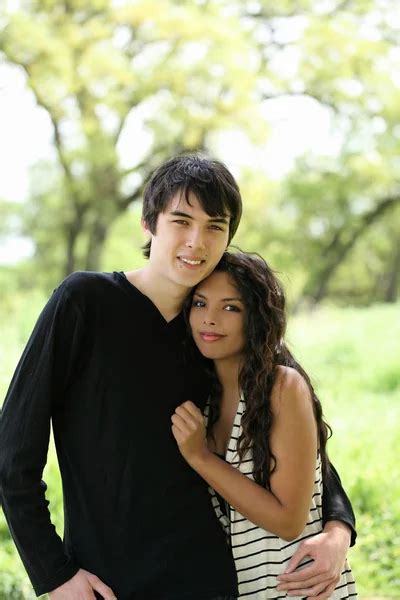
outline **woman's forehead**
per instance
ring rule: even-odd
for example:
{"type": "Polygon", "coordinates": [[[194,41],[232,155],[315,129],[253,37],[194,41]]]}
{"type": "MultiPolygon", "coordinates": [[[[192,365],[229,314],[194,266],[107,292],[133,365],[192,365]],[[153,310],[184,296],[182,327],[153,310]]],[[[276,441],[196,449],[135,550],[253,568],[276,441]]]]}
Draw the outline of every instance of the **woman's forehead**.
{"type": "Polygon", "coordinates": [[[202,281],[196,286],[195,293],[199,293],[203,295],[207,295],[207,293],[215,293],[223,295],[228,292],[230,293],[234,292],[237,296],[239,295],[237,287],[233,279],[228,273],[221,271],[216,270],[212,273],[204,280],[202,281]]]}

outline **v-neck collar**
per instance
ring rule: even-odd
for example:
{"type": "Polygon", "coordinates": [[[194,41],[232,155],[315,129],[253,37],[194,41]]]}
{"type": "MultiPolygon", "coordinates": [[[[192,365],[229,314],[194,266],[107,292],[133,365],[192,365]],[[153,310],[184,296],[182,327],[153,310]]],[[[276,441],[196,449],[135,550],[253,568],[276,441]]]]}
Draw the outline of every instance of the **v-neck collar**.
{"type": "Polygon", "coordinates": [[[162,314],[158,308],[151,299],[140,290],[132,283],[128,279],[126,275],[123,271],[114,271],[114,274],[119,277],[125,288],[131,293],[135,294],[136,297],[140,297],[143,301],[153,313],[157,319],[165,328],[170,329],[174,328],[176,323],[180,323],[183,319],[183,315],[181,310],[175,317],[168,321],[162,314]]]}

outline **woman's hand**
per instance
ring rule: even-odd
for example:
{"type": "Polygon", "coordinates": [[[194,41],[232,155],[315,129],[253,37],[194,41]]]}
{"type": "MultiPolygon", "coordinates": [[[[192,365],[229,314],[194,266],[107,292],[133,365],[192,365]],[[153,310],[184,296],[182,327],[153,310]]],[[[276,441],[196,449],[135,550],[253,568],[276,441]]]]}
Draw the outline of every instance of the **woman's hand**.
{"type": "Polygon", "coordinates": [[[171,416],[172,426],[172,432],[177,442],[180,452],[190,466],[194,468],[197,463],[202,461],[209,453],[207,445],[204,418],[201,412],[195,404],[191,401],[187,401],[176,408],[175,413],[171,416]]]}

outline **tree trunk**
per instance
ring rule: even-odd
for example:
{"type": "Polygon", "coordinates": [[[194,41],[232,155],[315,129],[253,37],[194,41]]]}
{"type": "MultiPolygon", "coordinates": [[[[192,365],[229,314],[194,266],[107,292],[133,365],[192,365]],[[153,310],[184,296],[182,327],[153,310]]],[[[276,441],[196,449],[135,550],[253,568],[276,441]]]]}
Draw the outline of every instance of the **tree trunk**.
{"type": "Polygon", "coordinates": [[[66,277],[76,269],[76,245],[77,239],[81,229],[81,223],[78,219],[70,224],[67,231],[66,242],[66,257],[64,269],[64,276],[66,277]]]}
{"type": "Polygon", "coordinates": [[[105,243],[110,227],[112,224],[112,219],[106,224],[97,219],[93,224],[90,230],[85,262],[85,270],[92,271],[98,271],[100,268],[101,258],[105,243]]]}
{"type": "Polygon", "coordinates": [[[397,301],[399,280],[400,280],[400,244],[398,244],[395,252],[391,268],[389,273],[388,280],[388,284],[386,289],[384,298],[386,302],[393,303],[397,301]]]}

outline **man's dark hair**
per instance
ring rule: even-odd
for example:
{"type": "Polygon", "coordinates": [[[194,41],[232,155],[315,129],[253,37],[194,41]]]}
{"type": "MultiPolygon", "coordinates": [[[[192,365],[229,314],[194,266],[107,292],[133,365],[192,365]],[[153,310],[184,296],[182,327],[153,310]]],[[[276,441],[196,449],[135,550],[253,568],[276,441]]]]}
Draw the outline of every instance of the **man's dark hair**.
{"type": "MultiPolygon", "coordinates": [[[[189,204],[189,193],[193,193],[201,204],[203,210],[211,217],[224,216],[230,216],[228,244],[234,235],[239,224],[242,210],[242,202],[239,187],[233,176],[222,162],[197,153],[180,155],[169,160],[163,164],[154,172],[145,189],[143,202],[142,217],[149,230],[154,234],[156,230],[158,215],[165,210],[171,198],[176,192],[180,192],[189,204]]],[[[151,240],[143,246],[144,256],[149,259],[150,254],[151,240]]]]}

